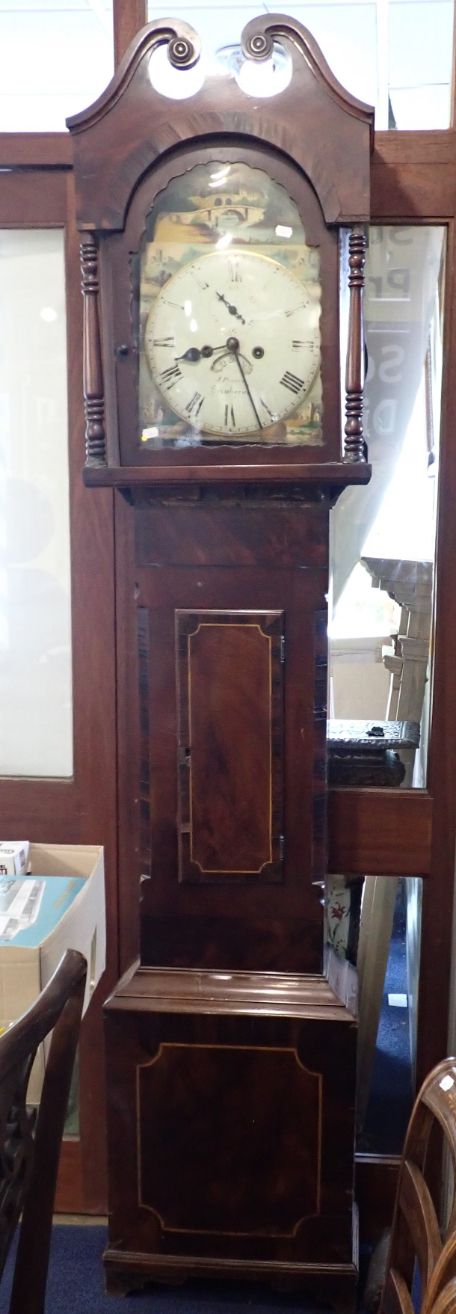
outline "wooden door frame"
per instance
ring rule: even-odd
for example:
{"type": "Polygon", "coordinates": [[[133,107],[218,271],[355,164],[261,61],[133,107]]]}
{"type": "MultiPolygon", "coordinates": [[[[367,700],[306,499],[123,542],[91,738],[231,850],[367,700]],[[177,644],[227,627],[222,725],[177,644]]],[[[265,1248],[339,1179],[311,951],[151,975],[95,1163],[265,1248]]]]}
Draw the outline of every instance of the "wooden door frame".
{"type": "MultiPolygon", "coordinates": [[[[21,834],[48,843],[101,843],[105,850],[107,943],[107,965],[82,1026],[80,1046],[80,1137],[63,1141],[56,1204],[61,1211],[101,1213],[106,1210],[106,1171],[103,1031],[101,1005],[119,977],[119,957],[117,853],[117,748],[116,701],[114,532],[113,493],[109,490],[87,492],[81,479],[84,460],[84,422],[82,398],[82,307],[79,266],[79,235],[76,231],[71,142],[67,132],[1,134],[0,226],[6,228],[62,228],[65,233],[65,270],[67,307],[68,407],[74,733],[74,773],[71,780],[0,778],[0,806],[4,836],[21,834]]],[[[116,64],[134,35],[146,20],[146,0],[113,0],[114,51],[116,64]]]]}
{"type": "MultiPolygon", "coordinates": [[[[84,456],[84,432],[81,393],[82,349],[82,314],[79,281],[79,242],[74,221],[73,178],[68,169],[41,170],[39,189],[36,185],[36,173],[28,170],[3,175],[0,190],[0,225],[4,228],[58,228],[64,231],[67,311],[68,402],[74,740],[74,770],[71,779],[4,778],[0,779],[0,809],[6,837],[21,834],[36,842],[72,844],[99,843],[105,846],[108,966],[96,993],[98,1003],[106,996],[118,973],[117,880],[114,608],[112,495],[108,490],[94,498],[84,490],[81,472],[84,456]]],[[[99,1210],[104,1202],[105,1157],[102,1113],[103,1089],[101,1011],[93,1001],[82,1026],[80,1049],[80,1140],[64,1142],[58,1206],[99,1210]],[[88,1169],[84,1174],[82,1157],[88,1169]]]]}
{"type": "MultiPolygon", "coordinates": [[[[452,621],[452,581],[456,567],[456,537],[453,507],[456,494],[456,447],[451,441],[451,420],[456,404],[456,327],[453,315],[456,295],[455,240],[456,200],[456,134],[453,128],[445,131],[379,133],[376,137],[372,173],[372,223],[443,224],[447,231],[444,319],[444,365],[438,507],[433,634],[432,707],[427,790],[398,791],[395,802],[394,791],[348,791],[350,799],[337,790],[331,804],[336,822],[332,835],[331,869],[383,875],[420,875],[423,879],[421,954],[418,1016],[417,1079],[419,1085],[430,1068],[447,1053],[452,955],[452,917],[455,861],[456,803],[453,784],[456,770],[456,627],[452,621]],[[337,852],[337,826],[343,835],[344,817],[351,822],[345,829],[351,837],[343,855],[337,852]],[[337,866],[341,855],[349,865],[337,866]]],[[[358,1155],[357,1160],[358,1200],[365,1202],[364,1225],[371,1237],[390,1221],[397,1163],[392,1156],[358,1155]]]]}

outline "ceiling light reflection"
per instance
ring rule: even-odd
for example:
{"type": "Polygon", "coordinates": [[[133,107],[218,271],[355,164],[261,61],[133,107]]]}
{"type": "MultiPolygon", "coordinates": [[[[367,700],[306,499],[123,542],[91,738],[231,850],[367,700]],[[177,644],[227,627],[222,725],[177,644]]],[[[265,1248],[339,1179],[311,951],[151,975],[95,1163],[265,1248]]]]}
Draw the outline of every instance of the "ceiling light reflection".
{"type": "Polygon", "coordinates": [[[233,235],[227,232],[223,233],[216,243],[216,249],[221,250],[226,249],[231,243],[233,239],[233,235]]]}

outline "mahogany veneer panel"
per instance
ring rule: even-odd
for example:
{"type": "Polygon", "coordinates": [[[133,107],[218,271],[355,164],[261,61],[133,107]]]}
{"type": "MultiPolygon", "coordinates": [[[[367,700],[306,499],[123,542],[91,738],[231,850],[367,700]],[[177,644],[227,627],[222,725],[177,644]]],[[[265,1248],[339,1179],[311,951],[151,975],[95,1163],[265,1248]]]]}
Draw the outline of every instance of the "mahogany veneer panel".
{"type": "Polygon", "coordinates": [[[137,1066],[137,1105],[139,1152],[141,1165],[140,1204],[158,1217],[164,1231],[270,1235],[292,1237],[304,1218],[320,1212],[320,1185],[322,1076],[307,1070],[293,1047],[232,1044],[162,1042],[154,1059],[137,1066]],[[179,1192],[175,1192],[175,1160],[179,1161],[179,1192]],[[283,1199],[283,1177],[287,1178],[287,1194],[283,1199]]]}
{"type": "Polygon", "coordinates": [[[271,504],[227,505],[222,502],[201,501],[198,496],[194,503],[175,504],[172,513],[152,495],[138,492],[135,519],[137,562],[144,567],[151,566],[161,560],[170,565],[202,566],[251,566],[264,565],[273,567],[314,566],[323,568],[328,566],[328,539],[322,528],[322,507],[307,500],[297,503],[291,510],[271,504]]]}
{"type": "Polygon", "coordinates": [[[274,880],[280,879],[282,866],[282,765],[283,709],[281,644],[283,637],[283,614],[176,611],[177,696],[178,706],[179,880],[217,880],[241,875],[274,880]],[[239,733],[241,725],[245,751],[239,753],[239,733]]]}

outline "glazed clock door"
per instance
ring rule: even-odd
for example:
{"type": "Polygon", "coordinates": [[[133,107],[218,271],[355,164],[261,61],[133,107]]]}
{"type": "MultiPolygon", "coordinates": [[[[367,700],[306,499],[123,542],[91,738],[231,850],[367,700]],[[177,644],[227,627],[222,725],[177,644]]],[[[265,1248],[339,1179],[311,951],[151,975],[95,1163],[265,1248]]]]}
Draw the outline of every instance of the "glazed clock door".
{"type": "Polygon", "coordinates": [[[285,462],[303,459],[316,461],[329,454],[340,427],[339,383],[329,366],[330,354],[338,351],[338,315],[336,305],[338,248],[336,234],[325,227],[315,195],[303,178],[277,154],[220,146],[211,150],[194,150],[186,157],[184,173],[178,162],[164,164],[139,187],[129,210],[125,234],[112,238],[109,265],[107,252],[104,275],[116,289],[112,327],[105,346],[106,362],[117,352],[116,384],[119,452],[122,462],[143,465],[166,462],[171,451],[174,463],[196,462],[203,447],[205,464],[217,463],[220,444],[224,444],[224,459],[233,464],[248,445],[254,463],[270,460],[276,450],[285,462]]]}

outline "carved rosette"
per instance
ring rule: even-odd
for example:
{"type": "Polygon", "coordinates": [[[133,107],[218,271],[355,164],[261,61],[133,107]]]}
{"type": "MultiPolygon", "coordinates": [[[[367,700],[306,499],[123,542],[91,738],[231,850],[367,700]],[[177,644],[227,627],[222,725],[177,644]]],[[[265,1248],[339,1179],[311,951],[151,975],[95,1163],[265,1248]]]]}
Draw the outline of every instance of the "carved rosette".
{"type": "Polygon", "coordinates": [[[172,37],[167,48],[167,53],[169,61],[173,67],[178,68],[190,69],[197,63],[200,56],[200,45],[197,36],[187,24],[176,24],[176,33],[172,37]],[[190,32],[195,39],[191,40],[190,32]]]}
{"type": "MultiPolygon", "coordinates": [[[[259,22],[257,18],[245,26],[242,33],[241,40],[242,51],[246,57],[256,61],[264,61],[270,59],[273,53],[274,46],[273,35],[274,28],[259,22]]],[[[288,32],[288,23],[285,19],[285,24],[283,29],[285,34],[288,32]]]]}
{"type": "Polygon", "coordinates": [[[83,327],[83,384],[85,419],[86,460],[89,465],[106,465],[106,455],[103,376],[102,369],[99,306],[98,248],[95,236],[91,233],[85,233],[81,242],[81,267],[84,314],[83,327]]]}
{"type": "Polygon", "coordinates": [[[349,268],[348,285],[350,293],[348,339],[345,384],[346,391],[345,406],[346,421],[345,425],[344,454],[346,460],[352,462],[367,461],[367,446],[364,438],[362,421],[364,376],[365,376],[364,357],[363,297],[365,276],[366,234],[362,227],[353,227],[349,239],[349,268]]]}

